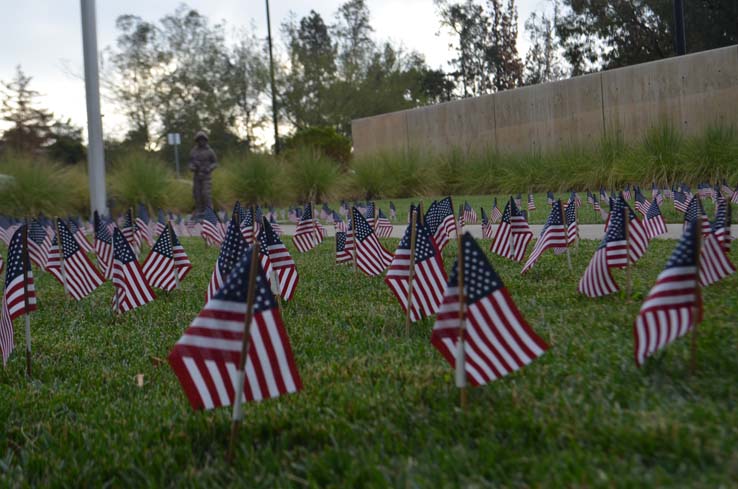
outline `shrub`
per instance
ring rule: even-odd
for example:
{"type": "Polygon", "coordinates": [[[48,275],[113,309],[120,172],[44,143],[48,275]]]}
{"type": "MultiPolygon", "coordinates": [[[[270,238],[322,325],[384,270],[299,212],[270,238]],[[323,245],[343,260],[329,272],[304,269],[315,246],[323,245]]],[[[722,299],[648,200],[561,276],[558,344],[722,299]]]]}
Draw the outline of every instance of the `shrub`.
{"type": "Polygon", "coordinates": [[[76,174],[70,170],[66,171],[61,167],[42,159],[23,154],[7,153],[0,161],[0,174],[9,176],[0,183],[0,212],[19,217],[44,213],[49,216],[83,212],[86,202],[78,197],[85,194],[86,182],[75,178],[76,174]]]}
{"type": "Polygon", "coordinates": [[[164,162],[144,152],[131,152],[124,156],[118,161],[114,163],[112,170],[108,173],[108,185],[115,208],[119,211],[128,207],[135,207],[138,203],[142,203],[152,209],[169,207],[170,201],[170,192],[174,175],[166,166],[164,162]]]}
{"type": "Polygon", "coordinates": [[[339,163],[345,167],[351,157],[351,150],[352,144],[350,139],[338,133],[335,129],[328,127],[311,127],[304,129],[300,129],[293,135],[285,139],[283,144],[288,153],[308,149],[319,152],[323,156],[329,158],[339,163]]]}
{"type": "Polygon", "coordinates": [[[285,162],[285,167],[292,198],[300,202],[323,202],[335,195],[338,189],[339,177],[339,169],[336,163],[311,149],[302,149],[292,154],[290,160],[285,162]]]}
{"type": "Polygon", "coordinates": [[[236,199],[245,204],[273,203],[283,198],[282,171],[282,164],[280,160],[265,154],[249,154],[245,157],[239,158],[231,158],[224,160],[220,178],[225,178],[223,192],[227,202],[233,203],[236,199]]]}

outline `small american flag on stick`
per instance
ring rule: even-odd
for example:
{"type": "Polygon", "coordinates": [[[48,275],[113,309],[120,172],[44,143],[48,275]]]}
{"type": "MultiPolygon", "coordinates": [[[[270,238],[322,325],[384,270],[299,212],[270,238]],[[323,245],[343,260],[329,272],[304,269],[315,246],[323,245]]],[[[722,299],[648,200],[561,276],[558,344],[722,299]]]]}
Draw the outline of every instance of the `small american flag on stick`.
{"type": "Polygon", "coordinates": [[[392,260],[392,255],[381,245],[372,229],[355,206],[352,210],[352,223],[354,230],[354,240],[356,264],[366,275],[373,276],[381,275],[389,265],[392,260]]]}
{"type": "Polygon", "coordinates": [[[641,307],[633,328],[635,360],[639,367],[645,362],[646,358],[688,332],[700,322],[702,317],[702,304],[699,287],[698,277],[700,250],[700,226],[697,220],[692,220],[688,224],[680,241],[641,307]]]}
{"type": "Polygon", "coordinates": [[[131,247],[118,228],[113,230],[113,263],[112,280],[115,290],[113,302],[116,313],[125,312],[144,305],[155,300],[155,295],[145,278],[131,247]]]}
{"type": "Polygon", "coordinates": [[[312,205],[310,203],[306,204],[300,220],[296,228],[293,238],[293,242],[299,251],[303,253],[315,248],[322,240],[322,234],[317,225],[316,221],[313,216],[312,205]]]}
{"type": "Polygon", "coordinates": [[[431,204],[426,212],[424,220],[430,231],[439,250],[442,251],[448,243],[451,237],[456,236],[456,224],[451,197],[447,197],[439,201],[435,201],[431,204]]]}
{"type": "Polygon", "coordinates": [[[107,226],[100,217],[96,210],[93,219],[95,228],[94,241],[94,246],[98,264],[103,275],[106,279],[110,279],[112,275],[112,257],[113,253],[112,238],[107,226]]]}
{"type": "Polygon", "coordinates": [[[457,371],[457,387],[464,387],[467,381],[473,386],[483,385],[517,370],[530,363],[545,352],[549,347],[530,327],[520,313],[500,278],[487,259],[483,251],[468,232],[460,238],[461,250],[448,281],[443,301],[433,328],[431,343],[457,371]],[[464,273],[459,273],[460,266],[464,273]]]}
{"type": "Polygon", "coordinates": [[[390,264],[389,269],[385,278],[385,282],[398,300],[403,310],[407,312],[409,295],[412,295],[412,306],[410,310],[410,321],[415,322],[422,318],[435,314],[442,302],[447,280],[443,265],[443,260],[432,239],[428,228],[417,219],[413,219],[415,226],[415,232],[411,229],[412,223],[407,228],[390,264]]]}
{"type": "Polygon", "coordinates": [[[193,409],[209,409],[232,405],[238,398],[237,392],[241,393],[240,402],[258,401],[302,390],[302,383],[279,310],[257,258],[255,281],[250,281],[249,274],[253,258],[250,250],[240,257],[218,291],[208,302],[175,345],[168,357],[168,361],[193,409]],[[253,307],[248,308],[247,298],[251,294],[253,307]],[[244,342],[244,329],[248,333],[244,342]]]}
{"type": "Polygon", "coordinates": [[[65,291],[78,301],[86,297],[105,282],[104,278],[91,262],[84,252],[79,246],[71,232],[62,219],[56,219],[57,236],[53,239],[47,266],[49,272],[65,287],[65,291]]]}
{"type": "Polygon", "coordinates": [[[278,280],[278,286],[279,293],[284,300],[288,301],[292,299],[299,281],[299,277],[295,263],[289,251],[272,228],[265,216],[263,219],[263,226],[260,232],[260,239],[262,239],[272,266],[278,280]]]}
{"type": "Polygon", "coordinates": [[[228,226],[225,237],[222,243],[219,254],[206,293],[206,302],[210,300],[222,286],[247,246],[239,227],[238,218],[234,213],[228,226]]]}
{"type": "Polygon", "coordinates": [[[535,246],[521,272],[523,274],[533,267],[543,252],[550,248],[563,248],[567,247],[567,234],[563,219],[563,213],[561,200],[557,200],[552,206],[550,214],[539,238],[535,246]]]}
{"type": "MultiPolygon", "coordinates": [[[[0,315],[0,348],[4,367],[14,347],[14,340],[13,321],[21,316],[37,310],[34,280],[28,253],[28,242],[26,225],[21,225],[15,232],[11,238],[8,249],[7,260],[7,268],[4,285],[0,315]]],[[[27,369],[30,368],[30,325],[27,319],[26,324],[27,369]]]]}

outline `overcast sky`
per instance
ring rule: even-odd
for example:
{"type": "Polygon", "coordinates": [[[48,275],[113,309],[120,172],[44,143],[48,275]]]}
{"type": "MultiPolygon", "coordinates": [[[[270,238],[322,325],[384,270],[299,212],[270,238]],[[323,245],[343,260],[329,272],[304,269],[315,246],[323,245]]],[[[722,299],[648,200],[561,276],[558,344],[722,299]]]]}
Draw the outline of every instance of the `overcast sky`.
{"type": "MultiPolygon", "coordinates": [[[[0,32],[0,80],[11,80],[17,65],[21,65],[26,74],[33,77],[32,87],[43,94],[43,104],[59,117],[70,117],[76,125],[84,126],[86,122],[84,87],[83,81],[69,73],[82,73],[82,46],[80,26],[80,0],[12,0],[12,7],[3,10],[3,27],[0,32]]],[[[432,68],[445,67],[452,54],[448,49],[448,38],[440,34],[439,20],[433,0],[367,0],[377,41],[389,39],[407,48],[423,53],[432,68]]],[[[98,48],[103,49],[114,44],[116,36],[115,19],[121,14],[135,14],[147,20],[154,21],[171,12],[182,2],[175,0],[102,0],[97,2],[98,48]]],[[[258,36],[266,38],[265,3],[261,0],[191,0],[186,4],[208,17],[213,23],[225,20],[230,27],[235,28],[254,24],[258,36]]],[[[272,29],[278,42],[279,25],[288,17],[290,10],[300,18],[312,9],[318,11],[329,23],[342,0],[271,0],[272,29]]],[[[522,57],[528,49],[522,24],[531,12],[546,9],[547,0],[518,0],[520,38],[518,48],[522,57]]],[[[115,113],[114,108],[103,100],[104,132],[119,135],[124,131],[124,119],[115,113]]]]}

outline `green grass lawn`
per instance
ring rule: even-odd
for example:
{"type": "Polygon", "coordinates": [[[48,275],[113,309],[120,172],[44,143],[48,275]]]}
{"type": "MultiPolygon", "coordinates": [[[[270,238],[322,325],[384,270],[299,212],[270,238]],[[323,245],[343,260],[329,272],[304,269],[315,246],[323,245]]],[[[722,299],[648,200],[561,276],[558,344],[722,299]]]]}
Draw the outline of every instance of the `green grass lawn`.
{"type": "MultiPolygon", "coordinates": [[[[446,196],[427,197],[375,200],[379,207],[388,215],[390,201],[395,203],[397,210],[398,222],[403,223],[407,222],[407,214],[411,203],[423,202],[424,211],[435,200],[440,200],[446,196]]],[[[453,197],[453,203],[457,215],[460,206],[467,200],[478,214],[479,222],[481,222],[481,206],[489,214],[495,196],[463,195],[453,197]]],[[[545,224],[551,209],[547,204],[547,193],[535,193],[534,198],[537,210],[528,213],[529,224],[545,224]]],[[[605,224],[599,213],[595,212],[593,207],[586,202],[586,192],[578,192],[583,206],[579,209],[578,216],[580,224],[605,224]]],[[[682,223],[685,215],[675,210],[673,203],[670,199],[664,202],[660,207],[666,223],[682,223]]],[[[711,220],[714,216],[714,205],[711,199],[701,201],[711,220]]],[[[510,195],[496,195],[499,209],[503,211],[510,195]]],[[[555,196],[563,201],[568,200],[570,194],[556,193],[555,196]]],[[[527,194],[522,194],[522,209],[527,211],[527,194]]],[[[330,202],[331,208],[338,210],[339,202],[330,202]]],[[[606,202],[601,204],[605,210],[609,209],[606,202]]],[[[634,199],[628,202],[634,210],[634,199]]],[[[650,200],[650,188],[645,195],[650,200]]],[[[599,190],[596,195],[599,201],[599,190]]],[[[639,212],[639,217],[643,217],[639,212]]]]}
{"type": "MultiPolygon", "coordinates": [[[[62,287],[47,273],[37,277],[39,312],[32,316],[34,379],[24,378],[23,324],[16,320],[16,350],[0,377],[0,487],[31,486],[99,487],[219,486],[264,487],[305,486],[360,487],[549,486],[731,486],[738,483],[738,330],[738,279],[734,276],[705,290],[705,322],[699,327],[698,372],[689,374],[689,338],[682,338],[638,369],[634,366],[632,324],[642,301],[676,243],[658,240],[633,270],[633,301],[617,296],[592,301],[577,294],[576,285],[597,243],[585,241],[572,257],[574,271],[568,271],[565,257],[547,253],[526,277],[519,276],[521,266],[496,257],[492,260],[528,322],[553,348],[524,370],[469,393],[469,410],[460,412],[451,369],[429,342],[432,319],[415,324],[406,338],[403,313],[381,278],[368,278],[334,262],[332,239],[306,255],[295,255],[301,279],[294,301],[286,305],[283,315],[305,388],[297,394],[246,406],[235,463],[225,464],[231,411],[193,412],[168,364],[154,366],[151,357],[164,358],[201,307],[217,250],[205,248],[200,239],[183,239],[195,267],[180,289],[116,320],[110,313],[111,284],[107,284],[81,304],[63,296],[62,287]],[[135,375],[144,374],[144,387],[137,387],[135,375]]],[[[624,285],[624,272],[616,271],[616,280],[624,285]]],[[[446,250],[447,268],[451,266],[451,250],[446,250]]],[[[387,240],[391,250],[398,241],[387,240]]]]}

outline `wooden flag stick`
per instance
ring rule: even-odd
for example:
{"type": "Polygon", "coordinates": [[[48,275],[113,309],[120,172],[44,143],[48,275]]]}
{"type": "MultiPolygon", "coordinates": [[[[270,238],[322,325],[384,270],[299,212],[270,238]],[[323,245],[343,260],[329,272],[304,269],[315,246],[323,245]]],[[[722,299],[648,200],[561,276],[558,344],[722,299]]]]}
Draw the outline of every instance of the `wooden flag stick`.
{"type": "Polygon", "coordinates": [[[25,311],[25,329],[26,351],[26,375],[30,378],[32,374],[31,349],[31,341],[30,318],[29,311],[28,288],[28,242],[28,220],[26,217],[24,229],[22,235],[23,245],[22,249],[24,297],[25,311]]]}
{"type": "Polygon", "coordinates": [[[411,205],[411,222],[410,224],[411,228],[410,247],[409,264],[408,287],[406,315],[406,336],[410,336],[411,314],[413,303],[413,290],[415,266],[415,259],[417,220],[417,213],[411,205]]]}
{"type": "MultiPolygon", "coordinates": [[[[560,212],[562,223],[565,229],[566,248],[566,252],[568,267],[571,272],[572,270],[572,264],[571,259],[568,242],[568,226],[566,225],[566,221],[563,208],[563,205],[559,199],[560,207],[560,212]]],[[[569,205],[575,205],[573,202],[569,205]]]]}
{"type": "Polygon", "coordinates": [[[624,230],[626,246],[626,300],[630,301],[632,283],[630,259],[629,230],[629,219],[628,206],[624,203],[623,211],[624,225],[624,230]]]}
{"type": "MultiPolygon", "coordinates": [[[[462,410],[466,410],[467,402],[466,377],[465,366],[465,343],[464,339],[465,331],[465,327],[466,303],[464,291],[464,263],[462,235],[458,219],[454,219],[457,238],[458,255],[457,260],[457,270],[459,294],[459,327],[457,345],[457,350],[455,356],[455,379],[457,387],[460,389],[460,406],[462,410]]],[[[451,201],[451,207],[453,210],[453,204],[451,201]]]]}
{"type": "Polygon", "coordinates": [[[242,401],[245,378],[245,367],[248,353],[250,334],[250,327],[253,317],[253,311],[255,295],[255,288],[256,278],[258,271],[258,247],[255,242],[252,246],[252,252],[247,289],[246,308],[241,354],[239,361],[236,389],[234,399],[232,419],[229,446],[227,454],[227,460],[230,464],[233,461],[234,449],[240,423],[243,416],[242,405],[242,401]]]}
{"type": "MultiPolygon", "coordinates": [[[[176,260],[173,255],[172,259],[173,263],[173,268],[175,279],[175,289],[179,289],[180,285],[180,280],[178,268],[176,264],[176,260]]],[[[174,233],[170,219],[167,222],[167,232],[169,232],[170,242],[172,249],[172,253],[174,253],[174,233]]]]}

